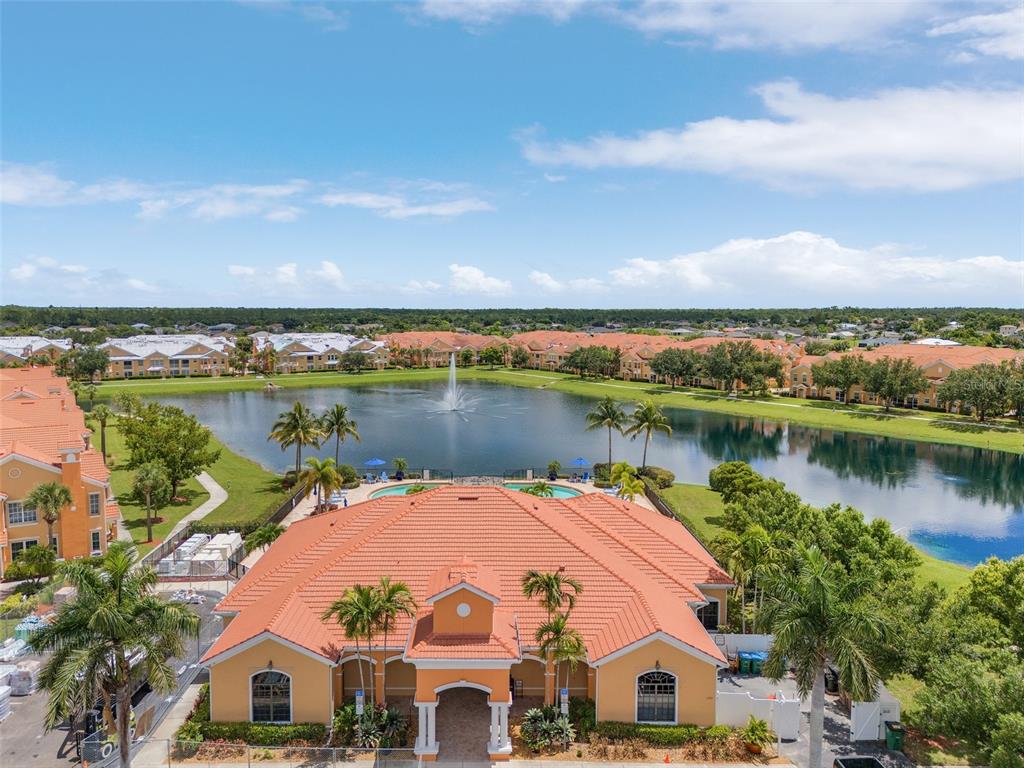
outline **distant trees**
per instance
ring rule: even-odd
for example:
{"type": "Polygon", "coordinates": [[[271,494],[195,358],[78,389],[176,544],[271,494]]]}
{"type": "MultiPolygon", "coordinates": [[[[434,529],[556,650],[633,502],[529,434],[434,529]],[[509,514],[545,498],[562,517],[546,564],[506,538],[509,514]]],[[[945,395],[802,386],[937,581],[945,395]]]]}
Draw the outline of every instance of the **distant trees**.
{"type": "Polygon", "coordinates": [[[346,372],[358,374],[363,370],[368,367],[368,360],[365,353],[357,350],[350,350],[341,354],[339,358],[339,367],[346,372]]]}
{"type": "Polygon", "coordinates": [[[563,363],[563,368],[575,372],[583,377],[590,376],[613,376],[617,374],[621,365],[621,354],[620,350],[601,345],[600,346],[578,347],[568,355],[563,363]]]}
{"type": "Polygon", "coordinates": [[[861,355],[846,355],[833,359],[827,359],[812,366],[813,380],[820,392],[829,387],[844,392],[844,400],[848,401],[853,387],[860,385],[865,392],[875,394],[887,412],[893,404],[900,404],[909,397],[925,390],[928,385],[928,380],[914,362],[907,358],[884,357],[869,363],[861,355]]]}
{"type": "Polygon", "coordinates": [[[510,356],[510,362],[513,368],[522,368],[528,366],[530,362],[530,357],[528,352],[522,347],[516,346],[512,348],[510,356]]]}
{"type": "Polygon", "coordinates": [[[232,368],[236,373],[240,372],[243,376],[248,373],[249,365],[253,358],[254,348],[254,342],[252,338],[246,335],[240,335],[235,339],[234,346],[230,356],[230,364],[232,368]]]}
{"type": "Polygon", "coordinates": [[[699,375],[702,369],[702,362],[701,355],[694,350],[686,349],[669,348],[658,353],[651,359],[650,368],[655,374],[667,380],[673,389],[679,381],[686,382],[699,375]]]}
{"type": "Polygon", "coordinates": [[[56,363],[56,370],[61,375],[69,376],[76,380],[91,380],[105,371],[109,362],[109,355],[106,350],[100,349],[94,346],[82,346],[70,350],[62,355],[56,363]]]}
{"type": "Polygon", "coordinates": [[[476,354],[474,350],[468,347],[461,349],[458,355],[458,361],[461,366],[466,367],[472,366],[476,359],[476,354]]]}
{"type": "Polygon", "coordinates": [[[844,400],[848,402],[850,395],[850,390],[855,386],[864,382],[868,364],[861,355],[847,355],[837,358],[824,360],[812,366],[813,381],[820,391],[825,388],[832,388],[844,392],[844,400]]]}
{"type": "Polygon", "coordinates": [[[502,365],[505,360],[505,354],[502,348],[498,346],[489,346],[482,351],[480,355],[480,362],[489,365],[492,370],[498,365],[502,365]]]}
{"type": "Polygon", "coordinates": [[[1024,361],[1006,362],[998,366],[987,363],[953,371],[938,388],[938,398],[945,404],[959,404],[961,410],[970,409],[981,423],[991,416],[999,416],[1011,410],[1015,410],[1018,422],[1024,422],[1022,411],[1024,404],[1024,361]]]}
{"type": "Polygon", "coordinates": [[[172,497],[172,491],[169,476],[163,465],[156,461],[152,461],[140,466],[136,472],[133,482],[133,491],[136,497],[143,502],[146,513],[147,542],[151,542],[153,538],[152,530],[153,518],[153,512],[168,504],[172,497]]]}

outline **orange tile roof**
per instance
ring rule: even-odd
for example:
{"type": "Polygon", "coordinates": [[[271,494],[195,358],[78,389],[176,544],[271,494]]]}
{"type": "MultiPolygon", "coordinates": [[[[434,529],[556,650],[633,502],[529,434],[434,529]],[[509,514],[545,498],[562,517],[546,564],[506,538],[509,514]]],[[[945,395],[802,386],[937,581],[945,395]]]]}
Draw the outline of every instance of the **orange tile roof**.
{"type": "MultiPolygon", "coordinates": [[[[501,600],[498,608],[513,612],[527,644],[547,615],[537,602],[523,597],[519,581],[526,570],[554,571],[561,568],[584,585],[571,619],[585,640],[591,663],[660,631],[709,658],[721,661],[722,655],[687,604],[705,600],[697,584],[731,585],[730,579],[685,527],[648,509],[601,494],[589,494],[570,499],[542,499],[501,487],[442,487],[411,496],[383,497],[297,522],[284,533],[217,608],[237,615],[204,658],[210,659],[267,631],[334,661],[340,649],[352,645],[336,624],[321,622],[320,614],[352,585],[374,583],[383,575],[406,582],[421,607],[437,587],[439,565],[467,559],[493,575],[501,600]]],[[[414,623],[405,617],[390,632],[396,639],[408,637],[414,623]]]]}
{"type": "Polygon", "coordinates": [[[592,334],[583,332],[561,331],[531,331],[511,336],[508,343],[525,347],[535,352],[553,352],[567,353],[579,347],[594,346],[604,346],[618,349],[628,358],[649,359],[659,352],[669,348],[688,349],[703,352],[721,343],[736,343],[748,341],[759,349],[779,355],[794,355],[798,351],[796,345],[779,340],[748,339],[740,340],[721,337],[704,337],[687,341],[671,336],[613,332],[592,334]]]}
{"type": "Polygon", "coordinates": [[[411,331],[394,333],[379,337],[391,348],[419,349],[433,346],[438,347],[460,349],[464,348],[481,349],[492,346],[498,346],[505,342],[505,338],[487,335],[441,331],[411,331]]]}
{"type": "Polygon", "coordinates": [[[442,593],[454,587],[464,584],[475,588],[495,598],[500,600],[500,584],[492,572],[482,568],[476,563],[463,556],[456,564],[443,566],[434,573],[428,584],[427,592],[429,598],[433,598],[442,593]]]}
{"type": "Polygon", "coordinates": [[[494,612],[493,631],[488,634],[465,634],[435,633],[433,629],[433,610],[422,611],[417,615],[405,654],[409,659],[506,659],[519,660],[521,656],[516,616],[512,610],[496,608],[494,612]]]}

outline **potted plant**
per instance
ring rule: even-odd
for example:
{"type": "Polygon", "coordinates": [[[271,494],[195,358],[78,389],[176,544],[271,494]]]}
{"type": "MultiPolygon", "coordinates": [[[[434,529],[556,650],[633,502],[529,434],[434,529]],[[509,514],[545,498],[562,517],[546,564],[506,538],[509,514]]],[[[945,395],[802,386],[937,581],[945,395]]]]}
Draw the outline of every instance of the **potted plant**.
{"type": "Polygon", "coordinates": [[[554,481],[558,479],[558,475],[562,468],[562,465],[557,460],[553,460],[547,465],[548,476],[548,480],[554,481]]]}
{"type": "Polygon", "coordinates": [[[746,726],[739,733],[740,737],[744,742],[748,751],[753,754],[760,754],[766,746],[773,741],[773,735],[766,721],[755,717],[751,716],[746,726]]]}
{"type": "Polygon", "coordinates": [[[395,469],[395,479],[400,481],[404,479],[406,470],[408,469],[408,461],[404,458],[396,457],[393,461],[395,469]]]}

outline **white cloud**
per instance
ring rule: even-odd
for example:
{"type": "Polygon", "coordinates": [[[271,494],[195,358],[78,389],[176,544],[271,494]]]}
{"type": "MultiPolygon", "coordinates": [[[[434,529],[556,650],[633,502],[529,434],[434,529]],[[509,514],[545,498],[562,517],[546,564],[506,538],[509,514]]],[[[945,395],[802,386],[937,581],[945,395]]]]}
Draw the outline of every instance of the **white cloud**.
{"type": "Polygon", "coordinates": [[[688,2],[649,0],[641,3],[602,6],[612,17],[631,27],[648,34],[692,36],[709,41],[714,47],[725,49],[774,49],[873,48],[885,43],[889,35],[906,27],[907,23],[929,13],[933,4],[919,0],[891,0],[887,2],[849,2],[845,0],[797,0],[789,2],[688,2]]]}
{"type": "Polygon", "coordinates": [[[833,239],[815,233],[798,231],[767,239],[746,238],[730,240],[705,251],[682,254],[666,259],[631,258],[610,273],[612,281],[620,286],[670,295],[682,305],[689,300],[705,306],[709,299],[719,306],[801,306],[866,303],[878,306],[890,303],[936,306],[955,304],[1016,305],[1024,288],[1024,262],[993,256],[946,259],[917,253],[888,243],[865,249],[841,245],[833,239]]]}
{"type": "Polygon", "coordinates": [[[974,15],[933,26],[928,32],[928,36],[957,36],[961,38],[959,53],[954,57],[961,61],[969,61],[981,55],[1001,57],[1014,60],[1024,59],[1024,7],[1018,3],[1012,8],[1000,13],[982,14],[974,15]]]}
{"type": "Polygon", "coordinates": [[[313,274],[317,279],[334,288],[340,290],[345,290],[347,286],[344,280],[344,276],[340,268],[334,262],[327,260],[320,261],[320,269],[314,270],[313,274]]]}
{"type": "Polygon", "coordinates": [[[413,279],[409,281],[398,289],[403,293],[416,295],[421,294],[432,293],[438,291],[442,288],[441,284],[431,280],[422,281],[413,279]]]}
{"type": "Polygon", "coordinates": [[[318,24],[326,31],[344,31],[348,26],[348,16],[345,11],[322,4],[303,2],[299,2],[294,5],[299,11],[303,18],[318,24]]]}
{"type": "Polygon", "coordinates": [[[490,276],[478,267],[454,263],[449,265],[450,277],[450,287],[454,292],[462,294],[467,293],[491,295],[500,295],[509,293],[513,287],[509,281],[490,276]]]}
{"type": "Polygon", "coordinates": [[[151,293],[160,293],[160,287],[136,277],[128,276],[115,269],[93,269],[80,264],[62,262],[50,256],[28,256],[19,263],[7,270],[7,276],[20,284],[19,291],[25,296],[51,296],[73,297],[76,301],[89,300],[94,301],[113,298],[119,299],[124,289],[151,293]]]}
{"type": "Polygon", "coordinates": [[[279,284],[287,286],[296,285],[297,279],[298,265],[293,262],[280,265],[273,269],[272,274],[275,281],[279,284]]]}
{"type": "Polygon", "coordinates": [[[546,272],[534,270],[528,274],[528,280],[544,292],[553,294],[567,292],[575,294],[584,293],[603,293],[608,289],[603,280],[595,278],[572,278],[562,281],[556,279],[546,272]]]}
{"type": "Polygon", "coordinates": [[[585,168],[622,167],[698,171],[755,178],[772,186],[787,187],[832,183],[863,189],[886,188],[922,191],[948,190],[1018,178],[1024,173],[1020,151],[1020,108],[1024,90],[976,90],[948,87],[892,89],[863,97],[838,98],[806,92],[795,81],[785,80],[761,85],[756,91],[773,119],[739,119],[720,117],[687,124],[683,128],[648,131],[629,138],[603,134],[580,142],[541,143],[533,133],[524,135],[523,152],[531,162],[541,165],[565,165],[585,168]]]}
{"type": "Polygon", "coordinates": [[[230,276],[254,276],[257,272],[255,267],[243,265],[228,265],[228,272],[230,276]]]}
{"type": "Polygon", "coordinates": [[[480,28],[517,15],[528,15],[544,17],[557,22],[565,22],[586,4],[582,0],[424,0],[421,6],[421,12],[428,17],[441,20],[458,22],[471,29],[480,28]]]}
{"type": "Polygon", "coordinates": [[[545,180],[551,183],[558,183],[565,182],[567,178],[565,175],[557,175],[548,173],[544,173],[543,176],[545,180]]]}
{"type": "Polygon", "coordinates": [[[371,210],[386,218],[403,219],[420,216],[455,217],[471,212],[488,211],[494,210],[493,206],[482,200],[472,197],[412,204],[403,196],[360,191],[334,191],[321,196],[318,201],[329,207],[344,206],[371,210]]]}

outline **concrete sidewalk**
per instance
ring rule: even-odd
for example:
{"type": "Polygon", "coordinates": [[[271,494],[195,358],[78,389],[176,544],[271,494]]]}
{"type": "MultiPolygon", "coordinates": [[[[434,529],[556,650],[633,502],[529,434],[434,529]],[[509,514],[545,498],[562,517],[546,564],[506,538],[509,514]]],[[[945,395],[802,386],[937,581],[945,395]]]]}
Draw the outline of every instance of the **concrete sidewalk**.
{"type": "MultiPolygon", "coordinates": [[[[180,520],[167,535],[167,539],[184,528],[191,522],[201,519],[221,505],[228,499],[228,493],[205,471],[196,476],[197,480],[209,494],[209,499],[180,520]]],[[[128,531],[122,515],[118,522],[118,540],[131,544],[133,540],[130,532],[128,531]]]]}

